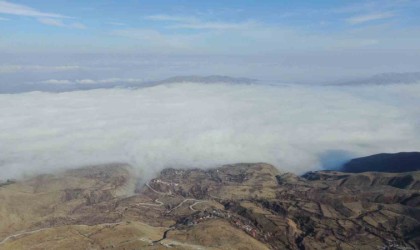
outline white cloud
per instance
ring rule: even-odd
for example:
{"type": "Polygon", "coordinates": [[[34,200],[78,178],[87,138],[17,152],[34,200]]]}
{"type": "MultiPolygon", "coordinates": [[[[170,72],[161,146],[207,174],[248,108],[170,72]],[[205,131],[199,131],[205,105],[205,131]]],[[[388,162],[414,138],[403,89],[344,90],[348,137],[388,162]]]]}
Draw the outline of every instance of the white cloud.
{"type": "Polygon", "coordinates": [[[73,82],[69,80],[63,80],[51,79],[49,80],[43,81],[43,83],[52,84],[60,84],[58,85],[65,84],[70,84],[73,82]]]}
{"type": "MultiPolygon", "coordinates": [[[[351,29],[345,29],[341,31],[324,32],[320,33],[315,30],[263,23],[251,20],[240,22],[222,22],[202,20],[193,17],[181,16],[155,15],[147,18],[156,21],[164,22],[162,27],[158,29],[122,29],[113,31],[112,35],[130,38],[142,41],[137,44],[138,49],[156,52],[201,53],[205,51],[209,53],[237,53],[242,54],[247,52],[257,54],[277,53],[292,50],[297,51],[301,50],[306,51],[369,48],[400,47],[399,42],[387,39],[387,37],[395,37],[392,35],[401,31],[388,27],[381,30],[372,28],[370,32],[362,29],[355,30],[351,29]],[[193,30],[197,32],[172,32],[167,29],[193,30]]],[[[385,18],[394,14],[390,12],[366,16],[358,16],[347,21],[354,24],[366,22],[381,18],[385,18]]],[[[414,40],[420,38],[415,36],[409,42],[411,47],[419,47],[414,40]]]]}
{"type": "Polygon", "coordinates": [[[51,13],[39,11],[28,6],[17,4],[12,3],[7,1],[0,1],[0,13],[5,14],[23,16],[35,17],[40,18],[38,17],[51,18],[69,18],[66,16],[54,13],[51,13]]]}
{"type": "Polygon", "coordinates": [[[1,178],[15,177],[36,172],[47,172],[57,169],[77,167],[88,164],[115,162],[128,162],[136,168],[141,176],[147,178],[166,167],[209,167],[221,164],[244,162],[266,162],[274,164],[281,170],[299,173],[320,167],[322,155],[333,150],[341,150],[357,156],[381,152],[420,151],[419,111],[420,99],[420,85],[348,87],[272,86],[253,85],[245,86],[217,84],[213,85],[193,84],[186,83],[134,90],[112,89],[53,94],[49,93],[28,93],[16,95],[0,95],[0,168],[1,178]]]}
{"type": "Polygon", "coordinates": [[[396,12],[403,11],[409,9],[418,7],[419,5],[418,1],[414,0],[373,0],[369,1],[354,1],[340,7],[328,10],[327,11],[334,13],[343,14],[370,13],[378,13],[385,12],[398,11],[396,12]]]}
{"type": "Polygon", "coordinates": [[[52,26],[63,27],[65,27],[65,24],[60,20],[49,18],[39,18],[38,20],[40,23],[52,26]]]}
{"type": "Polygon", "coordinates": [[[166,15],[162,14],[160,15],[155,15],[144,17],[148,20],[165,22],[176,23],[167,26],[167,28],[178,29],[183,29],[206,30],[225,30],[238,29],[251,28],[256,26],[256,22],[252,21],[240,22],[229,22],[213,21],[209,21],[201,20],[193,16],[178,16],[166,15]]]}
{"type": "Polygon", "coordinates": [[[89,84],[114,83],[135,83],[144,82],[144,80],[143,79],[129,78],[110,78],[106,79],[102,79],[96,80],[89,79],[75,80],[75,83],[82,84],[89,84]]]}
{"type": "Polygon", "coordinates": [[[191,29],[198,29],[202,31],[191,34],[177,34],[168,33],[156,30],[134,29],[123,29],[111,31],[111,35],[135,39],[141,42],[135,45],[139,49],[143,49],[154,52],[201,53],[205,51],[208,53],[237,53],[241,54],[245,52],[257,54],[275,53],[294,50],[309,50],[354,49],[366,47],[371,47],[379,44],[379,39],[372,34],[359,32],[354,32],[350,34],[337,34],[325,35],[279,27],[266,26],[252,23],[244,25],[212,24],[201,24],[185,26],[191,29]]]}
{"type": "Polygon", "coordinates": [[[350,18],[346,19],[346,22],[353,25],[358,24],[360,24],[377,20],[389,19],[390,18],[395,17],[395,14],[392,12],[385,12],[381,13],[375,13],[364,15],[355,16],[350,18]]]}
{"type": "Polygon", "coordinates": [[[80,23],[76,22],[68,24],[64,23],[62,20],[50,18],[38,18],[37,20],[41,23],[46,25],[58,27],[63,27],[77,29],[86,29],[86,26],[80,23]]]}
{"type": "Polygon", "coordinates": [[[220,22],[196,22],[177,24],[169,26],[169,28],[183,29],[187,29],[208,30],[222,30],[243,29],[249,29],[257,26],[256,22],[247,21],[249,22],[234,23],[220,22]]]}
{"type": "Polygon", "coordinates": [[[79,22],[73,22],[75,23],[71,23],[67,25],[68,28],[79,29],[87,29],[87,26],[79,22]]]}
{"type": "Polygon", "coordinates": [[[88,79],[85,79],[81,80],[77,80],[77,83],[82,84],[93,84],[98,83],[94,80],[88,79]]]}
{"type": "Polygon", "coordinates": [[[160,15],[156,15],[146,16],[145,19],[155,21],[159,21],[178,22],[184,22],[188,23],[190,22],[194,22],[198,21],[198,19],[194,17],[190,16],[175,16],[171,15],[159,14],[160,15]]]}
{"type": "MultiPolygon", "coordinates": [[[[72,19],[72,17],[65,16],[60,14],[44,12],[35,9],[25,5],[15,4],[10,2],[4,1],[0,1],[0,13],[5,14],[21,16],[26,16],[36,18],[39,23],[47,25],[58,27],[63,27],[77,29],[86,29],[86,26],[83,24],[78,22],[66,23],[62,19],[72,19]]],[[[0,16],[0,21],[3,20],[0,16]]]]}
{"type": "Polygon", "coordinates": [[[113,22],[107,22],[105,23],[111,25],[116,26],[125,26],[126,24],[122,22],[117,22],[111,21],[113,22]]]}

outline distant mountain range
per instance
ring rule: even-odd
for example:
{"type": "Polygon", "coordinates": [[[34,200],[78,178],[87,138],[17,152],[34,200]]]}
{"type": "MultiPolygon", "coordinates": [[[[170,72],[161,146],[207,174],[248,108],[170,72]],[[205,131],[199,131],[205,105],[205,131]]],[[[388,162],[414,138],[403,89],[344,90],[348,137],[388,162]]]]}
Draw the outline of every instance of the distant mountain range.
{"type": "Polygon", "coordinates": [[[370,77],[366,78],[362,78],[349,81],[342,82],[337,84],[329,84],[332,85],[378,85],[401,84],[409,84],[420,83],[420,72],[408,72],[404,73],[385,73],[374,75],[370,77]]]}
{"type": "MultiPolygon", "coordinates": [[[[0,94],[10,94],[30,92],[36,91],[57,93],[62,92],[80,91],[98,89],[126,88],[131,89],[150,87],[161,85],[179,83],[189,83],[212,84],[222,83],[227,84],[246,84],[263,83],[255,79],[240,77],[233,77],[221,75],[197,76],[199,75],[189,75],[187,76],[176,76],[161,80],[155,80],[143,81],[139,79],[107,79],[93,80],[89,79],[83,80],[50,80],[38,82],[18,84],[14,83],[0,83],[0,94]]],[[[352,86],[375,85],[406,84],[413,84],[420,83],[420,72],[409,72],[405,73],[386,73],[374,75],[370,77],[326,84],[328,86],[352,86]]]]}
{"type": "Polygon", "coordinates": [[[46,92],[66,92],[99,89],[124,88],[138,88],[151,87],[164,84],[185,83],[189,82],[190,83],[213,84],[219,83],[240,84],[251,84],[257,82],[255,79],[241,78],[217,75],[211,75],[209,76],[177,76],[162,80],[148,81],[141,82],[141,81],[134,82],[121,80],[122,81],[112,81],[108,82],[104,81],[95,81],[89,80],[89,83],[80,83],[84,81],[75,82],[64,80],[55,82],[63,82],[65,83],[56,84],[45,82],[21,84],[16,84],[10,83],[11,84],[0,83],[0,94],[11,94],[37,91],[46,92]]]}

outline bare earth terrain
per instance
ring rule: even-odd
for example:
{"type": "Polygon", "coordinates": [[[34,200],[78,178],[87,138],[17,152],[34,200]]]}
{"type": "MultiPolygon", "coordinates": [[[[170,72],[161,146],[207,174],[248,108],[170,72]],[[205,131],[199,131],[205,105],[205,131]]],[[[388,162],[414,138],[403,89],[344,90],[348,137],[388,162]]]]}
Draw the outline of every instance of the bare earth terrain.
{"type": "Polygon", "coordinates": [[[288,173],[282,173],[266,163],[229,165],[209,170],[189,169],[167,169],[161,172],[160,176],[145,183],[133,178],[131,166],[120,164],[88,167],[50,175],[43,175],[28,179],[0,183],[0,249],[225,249],[420,249],[420,171],[403,173],[343,173],[331,171],[310,172],[301,177],[288,173]]]}

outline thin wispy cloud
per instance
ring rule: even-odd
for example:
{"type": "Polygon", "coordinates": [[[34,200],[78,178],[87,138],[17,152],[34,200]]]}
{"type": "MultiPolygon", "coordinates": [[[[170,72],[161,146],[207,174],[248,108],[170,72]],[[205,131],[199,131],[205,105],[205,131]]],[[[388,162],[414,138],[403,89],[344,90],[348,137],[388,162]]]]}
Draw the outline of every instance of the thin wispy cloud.
{"type": "MultiPolygon", "coordinates": [[[[330,3],[323,5],[294,3],[286,8],[283,3],[273,2],[256,9],[252,4],[243,4],[239,12],[234,4],[226,4],[226,8],[220,9],[220,0],[205,5],[189,6],[175,10],[168,6],[160,6],[152,1],[145,1],[142,10],[132,3],[118,4],[111,0],[101,8],[96,2],[55,5],[26,1],[21,1],[27,5],[11,3],[19,0],[0,0],[0,17],[11,18],[10,13],[24,15],[28,18],[12,18],[8,24],[8,36],[0,41],[0,50],[8,51],[13,50],[77,51],[116,52],[167,53],[180,54],[184,53],[213,54],[229,53],[238,54],[268,54],[294,50],[295,51],[343,49],[393,49],[418,50],[420,37],[416,29],[418,21],[416,10],[420,8],[412,1],[377,0],[330,3]],[[31,18],[43,25],[67,29],[67,33],[78,32],[72,29],[86,29],[87,23],[91,32],[74,36],[62,31],[44,39],[45,32],[29,25],[31,18]],[[92,16],[82,11],[88,9],[94,10],[96,6],[98,11],[92,16]],[[83,21],[71,16],[75,13],[85,14],[83,21]],[[16,29],[23,29],[18,35],[12,32],[16,29]],[[398,35],[402,39],[392,39],[398,35]],[[372,24],[383,26],[375,28],[372,24]]],[[[59,29],[50,29],[49,32],[57,32],[59,29]]]]}
{"type": "Polygon", "coordinates": [[[21,16],[36,17],[60,18],[70,18],[68,17],[60,14],[44,12],[35,9],[28,6],[13,3],[6,1],[0,1],[0,13],[4,14],[21,16]]]}
{"type": "Polygon", "coordinates": [[[0,21],[8,21],[9,19],[1,17],[0,16],[0,21]]]}
{"type": "Polygon", "coordinates": [[[39,18],[38,20],[40,23],[52,26],[62,27],[65,26],[63,22],[60,20],[49,18],[39,18]]]}
{"type": "Polygon", "coordinates": [[[79,22],[75,22],[73,23],[72,23],[68,25],[66,25],[66,27],[76,29],[87,29],[87,26],[79,22]]]}
{"type": "Polygon", "coordinates": [[[330,9],[331,12],[336,13],[343,14],[370,13],[390,11],[399,11],[407,9],[414,8],[419,6],[419,1],[404,0],[398,1],[400,0],[373,0],[371,1],[366,1],[356,2],[344,5],[343,6],[330,9]]]}
{"type": "MultiPolygon", "coordinates": [[[[309,50],[325,50],[371,48],[379,47],[384,48],[388,46],[400,46],[397,41],[388,41],[387,38],[396,33],[395,31],[389,32],[382,29],[360,29],[349,32],[339,32],[324,34],[302,30],[298,30],[286,27],[278,27],[262,23],[246,23],[246,25],[231,26],[227,25],[210,26],[203,24],[190,29],[198,32],[180,33],[173,33],[163,29],[120,29],[112,31],[110,35],[139,40],[135,48],[143,48],[152,51],[178,52],[187,53],[199,51],[203,51],[203,48],[221,53],[227,53],[249,51],[256,53],[278,53],[286,50],[290,51],[309,50]],[[207,41],[213,41],[210,48],[207,41]]],[[[412,38],[413,46],[417,38],[412,38]]],[[[173,24],[176,25],[185,25],[183,24],[173,24]]],[[[407,34],[401,34],[403,37],[407,34]]]]}
{"type": "Polygon", "coordinates": [[[158,15],[154,15],[145,17],[146,21],[147,20],[162,22],[169,22],[173,24],[166,26],[166,28],[175,29],[181,29],[202,30],[221,30],[240,29],[249,28],[255,26],[256,22],[252,21],[238,22],[212,21],[202,20],[192,16],[174,16],[162,14],[158,15]]]}
{"type": "Polygon", "coordinates": [[[243,29],[250,28],[254,26],[258,23],[249,21],[249,22],[234,23],[220,22],[203,22],[185,23],[169,26],[169,28],[178,29],[191,29],[200,30],[204,29],[213,30],[224,30],[239,29],[243,29]]]}
{"type": "Polygon", "coordinates": [[[44,81],[41,83],[52,84],[57,85],[66,84],[70,84],[73,82],[69,80],[61,80],[55,79],[51,79],[49,80],[44,81]]]}
{"type": "Polygon", "coordinates": [[[194,22],[198,21],[198,19],[194,17],[181,16],[177,16],[162,14],[157,14],[159,15],[154,15],[146,16],[145,19],[148,20],[157,21],[176,22],[194,22]]]}
{"type": "Polygon", "coordinates": [[[116,22],[112,21],[110,22],[106,22],[106,24],[116,26],[125,26],[126,24],[122,22],[116,22]]]}
{"type": "Polygon", "coordinates": [[[387,19],[392,18],[396,16],[395,13],[391,12],[385,12],[381,13],[375,13],[363,15],[360,15],[356,16],[346,19],[346,22],[353,25],[366,23],[369,22],[379,20],[387,19]]]}
{"type": "MultiPolygon", "coordinates": [[[[35,18],[39,23],[50,26],[69,28],[76,29],[86,29],[86,26],[83,24],[78,22],[66,23],[62,20],[67,19],[74,19],[71,17],[55,13],[44,12],[30,7],[25,5],[17,4],[6,1],[0,1],[0,13],[4,14],[20,16],[31,17],[35,18]]],[[[0,16],[0,21],[4,21],[9,19],[2,19],[0,16]]]]}

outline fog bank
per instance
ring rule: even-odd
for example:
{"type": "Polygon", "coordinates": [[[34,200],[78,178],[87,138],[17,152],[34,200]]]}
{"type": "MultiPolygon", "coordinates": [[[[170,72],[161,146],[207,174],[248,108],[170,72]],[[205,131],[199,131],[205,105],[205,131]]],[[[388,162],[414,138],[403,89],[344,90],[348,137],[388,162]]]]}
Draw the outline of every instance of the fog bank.
{"type": "Polygon", "coordinates": [[[36,92],[12,95],[4,94],[0,96],[0,179],[15,178],[34,173],[44,173],[59,169],[73,168],[85,165],[115,162],[125,162],[133,165],[141,176],[149,177],[166,167],[211,167],[223,164],[243,162],[265,162],[273,164],[281,170],[298,173],[318,169],[347,157],[360,156],[383,152],[420,151],[420,85],[358,86],[335,87],[285,85],[281,86],[180,83],[133,90],[125,89],[111,89],[55,93],[36,92]]]}

